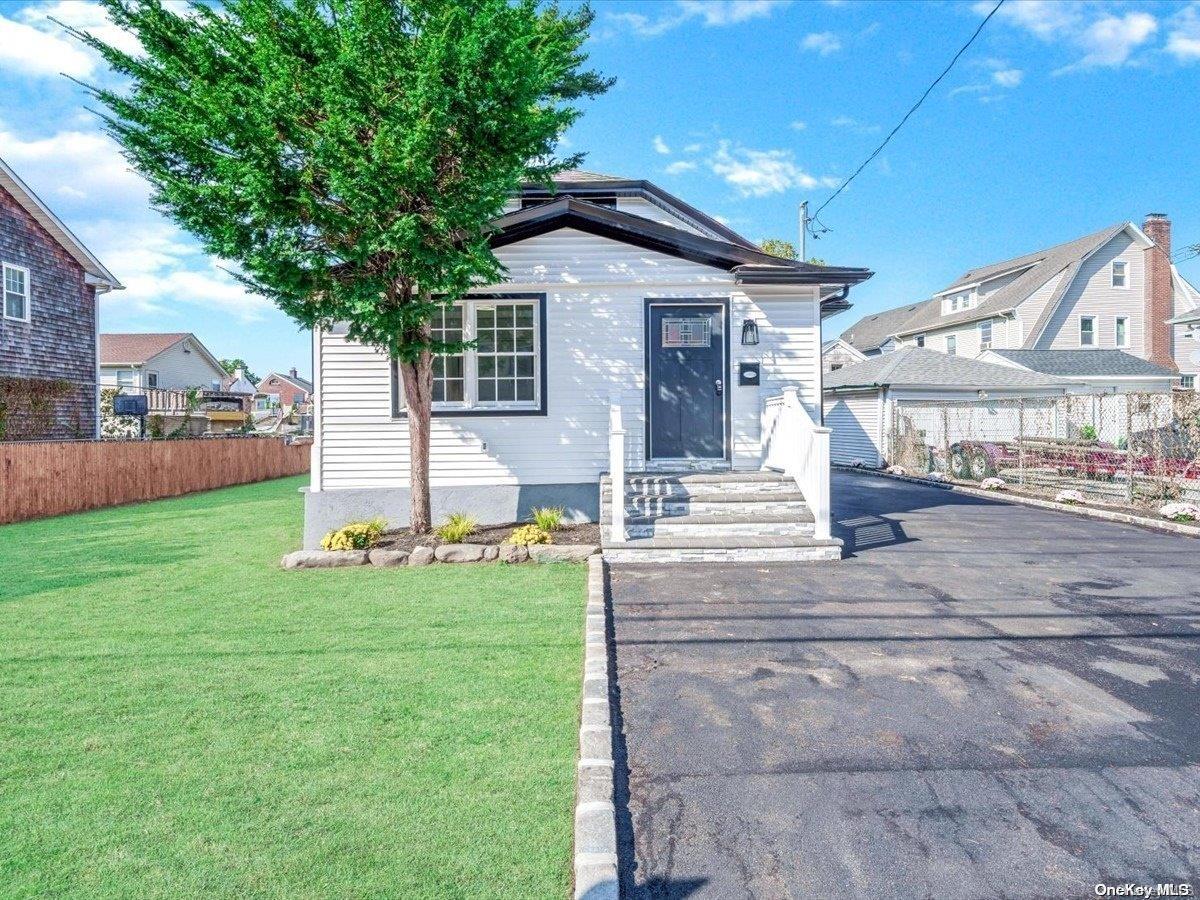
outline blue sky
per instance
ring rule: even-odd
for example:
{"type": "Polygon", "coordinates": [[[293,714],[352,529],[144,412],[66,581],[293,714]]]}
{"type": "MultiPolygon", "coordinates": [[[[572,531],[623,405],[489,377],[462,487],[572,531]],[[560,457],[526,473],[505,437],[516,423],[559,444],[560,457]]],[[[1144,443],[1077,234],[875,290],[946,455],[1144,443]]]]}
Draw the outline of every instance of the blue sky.
{"type": "MultiPolygon", "coordinates": [[[[808,250],[832,263],[869,266],[878,274],[851,295],[856,307],[825,326],[834,334],[863,313],[926,297],[968,268],[1066,240],[1156,210],[1172,215],[1176,247],[1200,242],[1200,145],[1195,112],[1200,90],[1200,2],[1045,2],[1009,0],[958,65],[878,159],[820,217],[830,230],[808,250]]],[[[589,47],[592,65],[619,80],[565,137],[568,148],[588,152],[587,169],[653,180],[752,238],[795,238],[798,202],[820,205],[884,136],[976,27],[992,2],[650,2],[601,1],[589,47]]],[[[105,77],[94,57],[62,36],[51,16],[121,39],[84,0],[0,4],[0,153],[130,288],[105,298],[101,311],[104,330],[193,330],[219,356],[244,356],[255,369],[310,368],[309,339],[266,301],[243,292],[193,241],[148,207],[146,191],[84,109],[85,97],[61,72],[91,81],[105,77]]],[[[1183,274],[1200,283],[1200,259],[1180,265],[1183,274]]]]}

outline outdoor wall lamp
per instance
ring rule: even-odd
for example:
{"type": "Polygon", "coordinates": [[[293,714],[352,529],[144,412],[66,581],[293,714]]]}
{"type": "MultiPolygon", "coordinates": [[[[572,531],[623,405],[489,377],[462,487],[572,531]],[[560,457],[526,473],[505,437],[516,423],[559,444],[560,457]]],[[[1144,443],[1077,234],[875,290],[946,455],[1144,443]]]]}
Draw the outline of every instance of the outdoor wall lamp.
{"type": "Polygon", "coordinates": [[[745,319],[742,324],[741,339],[741,345],[746,346],[758,345],[759,341],[759,335],[757,323],[750,319],[745,319]]]}

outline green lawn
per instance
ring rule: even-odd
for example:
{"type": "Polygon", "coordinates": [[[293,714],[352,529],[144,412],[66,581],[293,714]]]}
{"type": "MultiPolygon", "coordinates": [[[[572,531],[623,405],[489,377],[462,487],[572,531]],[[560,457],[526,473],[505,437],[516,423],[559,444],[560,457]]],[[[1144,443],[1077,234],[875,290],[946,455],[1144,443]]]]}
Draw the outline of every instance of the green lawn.
{"type": "Polygon", "coordinates": [[[302,478],[295,478],[0,528],[0,897],[565,897],[569,892],[574,767],[581,674],[585,568],[578,565],[490,565],[282,572],[277,560],[300,542],[302,478]]]}

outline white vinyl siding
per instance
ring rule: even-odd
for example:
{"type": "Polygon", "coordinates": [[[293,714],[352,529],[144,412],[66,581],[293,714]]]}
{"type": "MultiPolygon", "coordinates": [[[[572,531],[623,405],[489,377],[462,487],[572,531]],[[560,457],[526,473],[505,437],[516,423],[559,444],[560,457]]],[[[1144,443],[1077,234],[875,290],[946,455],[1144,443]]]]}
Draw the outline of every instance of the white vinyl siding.
{"type": "Polygon", "coordinates": [[[1080,347],[1079,319],[1085,316],[1095,317],[1095,346],[1104,349],[1116,349],[1115,318],[1121,316],[1127,318],[1128,352],[1140,356],[1144,354],[1144,251],[1127,233],[1122,232],[1084,261],[1037,344],[1037,349],[1074,349],[1080,347]],[[1111,263],[1118,259],[1127,263],[1127,287],[1112,287],[1111,263]]]}
{"type": "Polygon", "coordinates": [[[859,459],[871,466],[881,465],[881,393],[877,390],[826,396],[824,404],[825,425],[831,429],[831,462],[848,465],[859,459]]]}
{"type": "MultiPolygon", "coordinates": [[[[644,319],[646,298],[729,299],[730,359],[726,382],[731,404],[731,436],[734,467],[757,469],[761,462],[759,437],[762,399],[794,384],[813,417],[817,416],[821,332],[814,297],[803,288],[742,288],[724,271],[569,229],[561,229],[498,249],[497,255],[508,269],[509,281],[477,291],[546,294],[546,359],[548,382],[546,415],[470,417],[439,416],[432,419],[431,483],[435,486],[594,482],[607,467],[609,399],[616,396],[623,409],[628,468],[644,465],[644,319]],[[737,366],[743,359],[761,362],[761,386],[737,386],[737,366]],[[759,324],[760,344],[740,346],[741,323],[749,317],[759,324]]],[[[319,337],[322,489],[408,486],[408,427],[405,419],[392,419],[389,365],[383,354],[326,331],[319,337]]]]}

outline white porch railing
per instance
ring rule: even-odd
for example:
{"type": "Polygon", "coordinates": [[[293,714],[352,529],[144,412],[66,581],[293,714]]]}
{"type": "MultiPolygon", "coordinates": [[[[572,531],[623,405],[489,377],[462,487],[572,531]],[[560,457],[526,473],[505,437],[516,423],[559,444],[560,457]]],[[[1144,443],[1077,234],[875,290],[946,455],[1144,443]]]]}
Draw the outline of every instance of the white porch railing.
{"type": "Polygon", "coordinates": [[[799,400],[797,388],[787,387],[782,395],[765,399],[762,415],[763,467],[781,471],[795,480],[803,493],[815,521],[814,538],[825,540],[831,538],[830,481],[830,429],[817,425],[799,400]]]}
{"type": "Polygon", "coordinates": [[[625,531],[625,435],[619,398],[613,397],[610,402],[609,451],[609,471],[611,482],[610,521],[610,540],[614,542],[624,542],[626,538],[625,531]]]}

